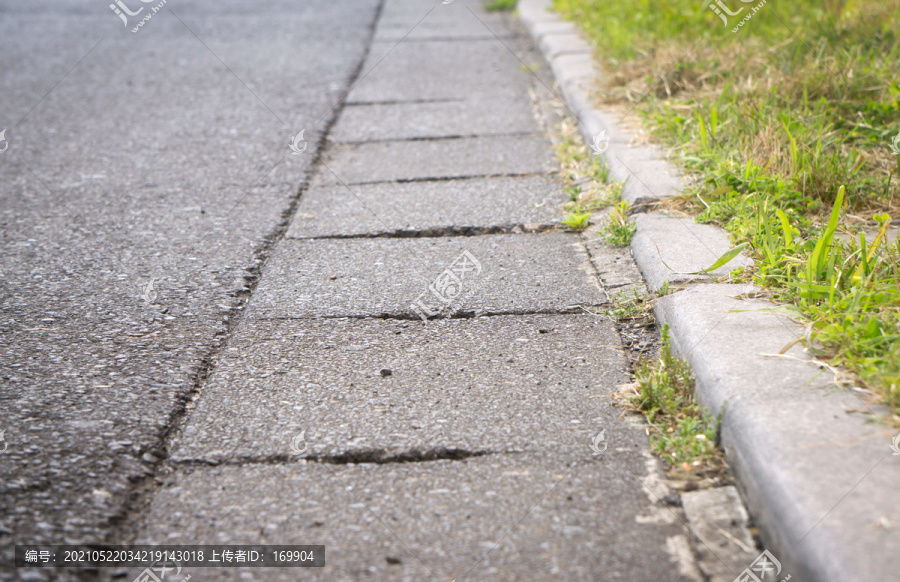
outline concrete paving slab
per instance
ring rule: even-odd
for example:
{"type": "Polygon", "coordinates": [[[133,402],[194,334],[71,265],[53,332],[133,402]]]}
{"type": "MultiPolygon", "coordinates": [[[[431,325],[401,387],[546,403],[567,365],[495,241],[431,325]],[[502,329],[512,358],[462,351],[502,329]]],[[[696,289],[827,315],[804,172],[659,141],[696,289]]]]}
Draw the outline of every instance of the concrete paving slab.
{"type": "Polygon", "coordinates": [[[329,138],[335,142],[357,142],[379,140],[400,140],[418,138],[438,138],[525,133],[538,133],[542,131],[529,101],[524,95],[517,99],[499,98],[480,102],[471,100],[391,104],[379,104],[345,107],[329,138]]]}
{"type": "Polygon", "coordinates": [[[380,26],[376,34],[376,41],[388,43],[407,42],[444,41],[465,42],[475,40],[487,41],[499,39],[508,40],[515,36],[510,31],[497,24],[496,19],[491,19],[486,22],[487,28],[473,18],[473,22],[455,22],[433,23],[426,19],[417,25],[415,19],[400,19],[387,22],[380,26]]]}
{"type": "Polygon", "coordinates": [[[504,14],[484,12],[481,0],[455,0],[448,4],[434,4],[417,0],[409,4],[391,2],[386,5],[378,24],[375,36],[376,41],[387,41],[452,40],[463,41],[477,39],[481,40],[506,39],[513,37],[515,33],[504,23],[504,14]]]}
{"type": "Polygon", "coordinates": [[[889,446],[897,430],[848,411],[878,412],[877,408],[858,399],[851,392],[830,387],[832,376],[819,370],[797,344],[778,358],[781,349],[802,336],[803,328],[780,315],[765,311],[773,306],[764,300],[735,300],[745,287],[737,285],[697,285],[654,302],[658,321],[671,325],[675,350],[690,363],[697,381],[697,399],[715,415],[722,411],[722,443],[751,514],[762,533],[764,544],[784,565],[782,575],[791,574],[793,580],[893,580],[900,569],[900,529],[877,526],[886,519],[888,523],[900,523],[900,509],[894,494],[900,476],[900,463],[889,446]],[[878,560],[871,559],[876,547],[878,560]]]}
{"type": "Polygon", "coordinates": [[[495,226],[527,225],[532,229],[558,222],[562,215],[559,207],[568,198],[554,179],[541,176],[515,177],[483,178],[404,183],[386,183],[351,186],[315,186],[304,194],[287,234],[291,238],[346,236],[370,236],[382,233],[393,233],[397,235],[434,235],[446,230],[462,234],[465,229],[488,231],[495,226]]]}
{"type": "Polygon", "coordinates": [[[440,99],[462,99],[475,95],[480,99],[523,96],[527,94],[530,83],[530,75],[521,69],[519,59],[495,38],[490,40],[411,42],[382,42],[373,44],[358,83],[348,96],[348,103],[401,102],[440,99]]]}
{"type": "MultiPolygon", "coordinates": [[[[636,214],[635,219],[638,228],[631,242],[632,254],[646,281],[649,290],[656,293],[667,281],[671,284],[710,280],[709,276],[701,274],[688,274],[708,268],[732,247],[725,232],[716,226],[700,224],[689,218],[676,218],[657,213],[636,214]]],[[[752,259],[741,253],[728,263],[710,273],[715,277],[723,277],[739,266],[753,266],[752,259]]]]}
{"type": "Polygon", "coordinates": [[[736,487],[730,485],[703,490],[686,492],[681,493],[680,498],[692,534],[696,536],[700,542],[697,546],[699,566],[709,582],[734,582],[736,572],[741,572],[751,564],[760,553],[750,531],[750,520],[736,487]]]}
{"type": "Polygon", "coordinates": [[[547,137],[529,136],[503,136],[434,140],[419,140],[396,142],[381,142],[335,146],[327,155],[322,173],[323,181],[350,185],[376,182],[547,173],[558,167],[547,137]]]}
{"type": "Polygon", "coordinates": [[[349,319],[252,321],[244,325],[230,344],[171,457],[178,461],[233,462],[287,458],[292,437],[303,431],[309,447],[302,458],[385,459],[452,454],[553,450],[559,458],[577,459],[590,452],[591,439],[604,428],[611,447],[635,448],[634,436],[623,427],[606,398],[628,378],[617,334],[610,322],[586,314],[563,316],[502,316],[434,321],[370,320],[349,319]],[[240,410],[240,424],[229,421],[240,410]]]}
{"type": "Polygon", "coordinates": [[[434,10],[423,19],[423,15],[414,13],[394,16],[380,21],[375,36],[375,41],[392,43],[403,42],[446,41],[466,42],[472,40],[494,40],[501,39],[505,42],[514,37],[515,33],[501,23],[501,16],[481,13],[476,16],[467,11],[465,15],[449,18],[443,17],[444,10],[434,10]]]}
{"type": "Polygon", "coordinates": [[[604,303],[604,298],[584,249],[576,235],[560,234],[523,234],[468,237],[286,240],[276,250],[255,293],[249,309],[256,317],[378,317],[386,315],[416,318],[421,313],[504,313],[555,312],[604,303]],[[469,271],[459,268],[465,262],[469,271]]]}
{"type": "Polygon", "coordinates": [[[462,580],[522,581],[559,579],[570,580],[658,580],[687,581],[666,548],[684,537],[682,527],[670,510],[652,506],[640,483],[646,479],[642,458],[632,452],[614,457],[584,457],[574,462],[547,455],[492,455],[460,461],[341,465],[314,463],[207,467],[184,471],[159,491],[150,511],[142,541],[157,543],[258,543],[325,544],[326,566],[322,569],[191,569],[192,579],[213,580],[257,579],[264,574],[266,580],[462,580]]]}
{"type": "MultiPolygon", "coordinates": [[[[581,233],[583,240],[600,278],[604,289],[611,298],[620,294],[626,298],[632,298],[636,292],[642,296],[647,294],[644,280],[632,257],[630,247],[614,247],[605,241],[597,228],[591,227],[581,233]]],[[[597,224],[601,224],[598,219],[597,224]]]]}

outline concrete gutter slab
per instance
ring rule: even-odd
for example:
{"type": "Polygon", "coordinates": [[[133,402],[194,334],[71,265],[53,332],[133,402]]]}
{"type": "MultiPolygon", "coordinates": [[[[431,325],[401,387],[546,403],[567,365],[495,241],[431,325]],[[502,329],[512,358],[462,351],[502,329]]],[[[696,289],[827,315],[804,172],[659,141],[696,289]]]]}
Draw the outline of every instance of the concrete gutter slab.
{"type": "Polygon", "coordinates": [[[699,566],[709,582],[733,582],[736,572],[742,572],[760,553],[756,548],[756,543],[750,532],[750,521],[737,489],[731,485],[721,487],[681,493],[681,502],[692,532],[701,542],[697,547],[699,566]]]}
{"type": "Polygon", "coordinates": [[[272,460],[287,456],[293,436],[303,431],[310,448],[301,457],[384,460],[455,451],[473,453],[554,451],[556,458],[575,460],[591,455],[590,440],[606,427],[609,446],[633,451],[640,440],[640,428],[628,428],[605,398],[626,379],[624,359],[614,327],[599,318],[586,314],[561,316],[508,316],[420,321],[353,319],[252,321],[243,326],[230,345],[184,431],[174,459],[178,461],[237,462],[272,460]],[[239,428],[230,421],[238,409],[242,414],[239,428]]]}
{"type": "Polygon", "coordinates": [[[417,103],[379,104],[345,107],[329,138],[335,142],[353,142],[479,136],[524,133],[539,133],[541,129],[528,100],[498,98],[479,103],[471,100],[417,103]]]}
{"type": "Polygon", "coordinates": [[[443,99],[464,99],[478,94],[483,99],[510,97],[526,94],[530,85],[529,74],[521,70],[518,58],[494,38],[489,40],[410,42],[390,42],[374,43],[358,83],[348,96],[347,103],[398,102],[443,99]]]}
{"type": "Polygon", "coordinates": [[[640,457],[622,452],[623,458],[583,458],[575,462],[548,454],[493,455],[456,461],[444,460],[425,463],[353,464],[341,465],[306,463],[186,468],[160,491],[147,518],[148,530],[142,537],[143,543],[176,543],[283,544],[325,544],[325,568],[227,568],[189,569],[193,579],[209,581],[256,579],[289,582],[298,580],[461,580],[593,580],[601,571],[608,580],[661,580],[687,582],[665,549],[674,539],[684,539],[682,527],[672,516],[667,522],[655,522],[653,510],[641,486],[646,474],[640,457]],[[242,511],[227,511],[238,505],[242,511]]]}
{"type": "Polygon", "coordinates": [[[469,177],[547,173],[556,169],[558,165],[546,137],[529,135],[468,138],[423,141],[381,142],[334,146],[324,161],[323,179],[335,183],[355,184],[392,181],[458,178],[469,177]]]}
{"type": "Polygon", "coordinates": [[[604,293],[597,285],[593,269],[578,235],[544,233],[534,235],[522,234],[469,237],[284,240],[270,259],[249,309],[257,317],[299,318],[314,317],[380,317],[386,315],[415,318],[420,316],[413,305],[419,299],[423,306],[418,308],[446,315],[450,310],[461,313],[501,313],[556,312],[605,303],[604,293]],[[444,303],[438,294],[450,301],[444,303]],[[463,273],[461,265],[470,269],[463,273]]]}
{"type": "Polygon", "coordinates": [[[560,221],[559,207],[567,198],[553,178],[541,176],[526,176],[357,185],[351,187],[318,185],[304,194],[287,234],[288,238],[303,238],[345,236],[372,236],[385,233],[414,236],[434,236],[448,229],[453,233],[465,234],[465,229],[476,230],[508,229],[513,225],[525,225],[528,230],[536,230],[560,221]]]}

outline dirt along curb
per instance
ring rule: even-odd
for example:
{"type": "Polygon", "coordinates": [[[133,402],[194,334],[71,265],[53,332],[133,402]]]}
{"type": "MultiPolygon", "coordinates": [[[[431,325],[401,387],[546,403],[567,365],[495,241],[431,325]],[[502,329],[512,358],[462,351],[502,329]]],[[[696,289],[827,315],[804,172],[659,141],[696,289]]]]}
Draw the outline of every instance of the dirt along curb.
{"type": "MultiPolygon", "coordinates": [[[[753,298],[754,286],[715,284],[706,275],[682,275],[705,268],[730,248],[726,234],[718,228],[654,213],[639,215],[630,250],[651,292],[658,292],[668,282],[676,291],[655,301],[654,312],[660,324],[669,324],[676,352],[690,363],[695,375],[697,399],[714,415],[721,414],[721,442],[741,493],[767,552],[753,563],[754,569],[734,572],[735,580],[841,581],[846,580],[895,581],[900,568],[900,526],[886,517],[900,515],[896,486],[900,481],[900,458],[891,452],[891,438],[896,430],[877,421],[869,414],[886,412],[858,398],[854,391],[835,388],[832,370],[812,361],[799,342],[805,331],[765,300],[753,298]]],[[[569,110],[577,117],[585,143],[590,144],[605,131],[605,156],[614,179],[625,182],[621,197],[634,205],[674,195],[683,188],[678,172],[665,161],[658,147],[630,144],[632,136],[618,126],[616,115],[592,107],[589,92],[599,75],[591,47],[574,26],[550,11],[551,0],[518,0],[518,14],[550,65],[569,110]]],[[[740,255],[715,273],[720,276],[739,266],[751,264],[748,257],[740,255]]]]}

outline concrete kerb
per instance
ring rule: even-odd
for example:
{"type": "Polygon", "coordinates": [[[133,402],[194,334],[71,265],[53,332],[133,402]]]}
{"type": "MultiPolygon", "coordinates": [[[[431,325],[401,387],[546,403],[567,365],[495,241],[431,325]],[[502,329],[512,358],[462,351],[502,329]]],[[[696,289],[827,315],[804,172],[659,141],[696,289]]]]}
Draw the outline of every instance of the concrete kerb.
{"type": "MultiPolygon", "coordinates": [[[[689,361],[697,378],[697,399],[714,414],[722,412],[721,441],[766,549],[782,562],[779,580],[790,574],[792,580],[891,580],[900,569],[900,532],[871,528],[891,506],[891,483],[900,482],[900,463],[890,463],[889,428],[846,413],[848,409],[881,413],[846,391],[838,390],[798,345],[779,356],[785,346],[803,335],[801,326],[770,311],[776,306],[765,301],[741,299],[751,286],[697,284],[656,301],[654,310],[660,324],[669,323],[676,352],[689,361]]],[[[592,108],[588,91],[599,73],[589,54],[561,52],[560,46],[578,47],[580,42],[563,37],[580,35],[549,12],[550,0],[519,0],[518,11],[523,23],[537,40],[587,144],[603,130],[609,139],[605,154],[614,180],[626,182],[622,198],[634,204],[667,197],[683,189],[678,175],[652,146],[630,146],[631,136],[617,127],[615,116],[592,108]]],[[[727,236],[719,229],[657,214],[637,216],[638,228],[630,249],[651,291],[658,291],[666,281],[678,284],[702,283],[708,277],[673,273],[663,262],[681,272],[700,271],[729,249],[727,236]]],[[[751,265],[749,257],[741,255],[712,274],[720,277],[740,265],[751,265]]]]}

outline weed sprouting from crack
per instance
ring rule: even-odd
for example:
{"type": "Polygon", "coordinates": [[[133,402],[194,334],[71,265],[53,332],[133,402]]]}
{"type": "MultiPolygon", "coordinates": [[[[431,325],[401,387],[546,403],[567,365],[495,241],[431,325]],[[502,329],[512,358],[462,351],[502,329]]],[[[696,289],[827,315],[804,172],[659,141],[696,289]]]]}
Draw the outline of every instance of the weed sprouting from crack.
{"type": "Polygon", "coordinates": [[[705,485],[721,485],[727,478],[727,467],[722,452],[717,446],[718,419],[710,415],[694,398],[694,379],[688,364],[673,355],[668,325],[662,329],[662,344],[659,357],[656,361],[641,360],[634,372],[635,381],[618,395],[618,400],[625,406],[643,414],[647,421],[651,444],[656,453],[669,465],[668,477],[705,485]]]}
{"type": "Polygon", "coordinates": [[[623,247],[628,246],[637,230],[637,226],[635,221],[629,217],[629,205],[627,201],[621,201],[610,211],[606,223],[600,232],[605,240],[612,245],[619,247],[623,247]]]}

